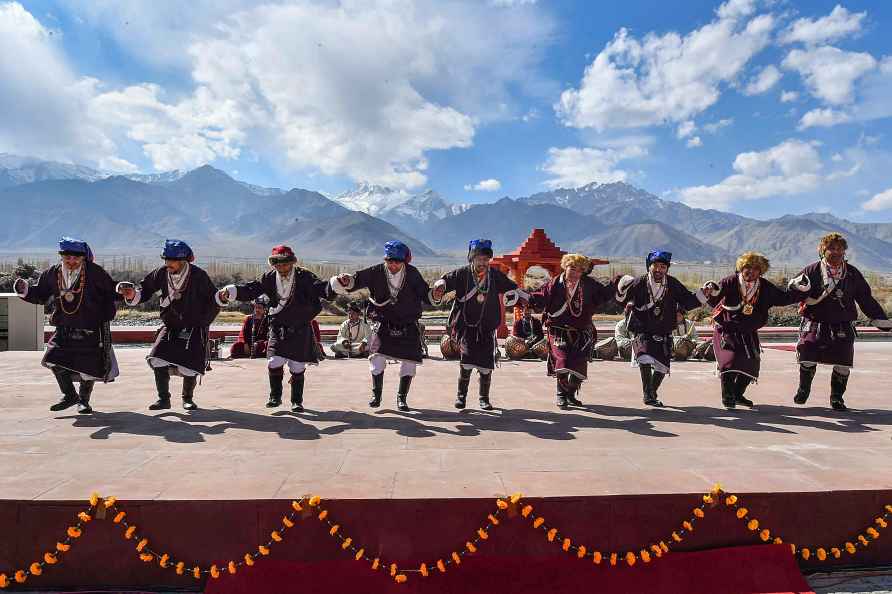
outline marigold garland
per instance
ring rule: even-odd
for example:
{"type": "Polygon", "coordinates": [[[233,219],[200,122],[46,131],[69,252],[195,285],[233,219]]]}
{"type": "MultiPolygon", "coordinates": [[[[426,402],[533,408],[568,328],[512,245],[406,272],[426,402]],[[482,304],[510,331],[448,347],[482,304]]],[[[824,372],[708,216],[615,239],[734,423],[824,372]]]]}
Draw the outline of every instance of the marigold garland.
{"type": "MultiPolygon", "coordinates": [[[[365,548],[357,546],[351,537],[344,535],[340,525],[330,519],[328,510],[321,507],[322,499],[316,495],[292,501],[290,511],[282,517],[280,527],[270,532],[270,541],[257,546],[256,552],[245,553],[239,561],[231,560],[204,568],[196,564],[187,571],[195,580],[207,576],[213,579],[236,574],[241,566],[254,566],[256,558],[269,555],[273,544],[283,542],[287,531],[295,527],[299,515],[305,512],[304,504],[317,510],[310,514],[329,526],[329,535],[339,540],[341,549],[349,552],[354,560],[369,564],[371,571],[384,571],[398,583],[407,583],[409,573],[417,573],[424,577],[446,573],[449,567],[460,565],[464,556],[476,553],[480,543],[488,540],[492,529],[501,524],[500,515],[513,508],[519,508],[519,516],[525,519],[532,518],[531,527],[536,530],[542,529],[548,541],[559,545],[563,551],[574,554],[579,559],[591,559],[593,564],[600,565],[606,558],[608,567],[617,567],[621,561],[630,568],[639,563],[648,564],[671,551],[666,541],[679,543],[694,530],[696,521],[704,519],[708,508],[724,505],[765,543],[783,544],[784,540],[750,514],[750,510],[742,505],[737,495],[724,493],[719,484],[710,491],[702,496],[700,505],[692,509],[692,517],[682,521],[679,529],[671,533],[671,537],[635,551],[602,553],[577,543],[556,528],[547,526],[544,517],[533,515],[533,505],[520,505],[522,497],[520,493],[496,500],[496,509],[486,516],[487,523],[475,531],[473,537],[460,548],[441,558],[420,564],[417,569],[402,569],[395,563],[368,557],[365,548]]],[[[55,544],[55,550],[44,552],[42,560],[31,563],[27,569],[17,569],[10,578],[6,573],[0,573],[0,590],[15,583],[24,585],[30,576],[41,576],[47,566],[59,564],[75,540],[82,536],[85,525],[97,518],[104,518],[105,509],[113,514],[113,523],[121,526],[123,539],[137,542],[135,549],[141,561],[148,563],[155,562],[163,569],[171,569],[178,575],[186,574],[187,563],[152,549],[148,538],[138,532],[137,525],[126,522],[126,512],[116,508],[117,500],[113,497],[103,498],[94,492],[89,498],[89,509],[76,513],[76,522],[67,528],[65,538],[55,544]]],[[[887,528],[892,514],[892,504],[886,504],[882,513],[852,539],[838,546],[800,547],[793,543],[787,543],[792,554],[805,561],[839,560],[844,553],[853,555],[880,538],[880,531],[887,528]]]]}

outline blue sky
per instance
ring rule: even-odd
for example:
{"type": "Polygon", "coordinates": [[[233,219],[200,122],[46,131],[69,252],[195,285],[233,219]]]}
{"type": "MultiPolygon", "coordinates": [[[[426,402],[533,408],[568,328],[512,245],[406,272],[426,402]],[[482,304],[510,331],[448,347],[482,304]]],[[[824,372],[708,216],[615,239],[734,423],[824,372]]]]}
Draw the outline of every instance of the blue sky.
{"type": "Polygon", "coordinates": [[[84,163],[109,170],[150,172],[210,163],[254,184],[339,193],[364,180],[414,191],[433,188],[452,201],[479,202],[592,182],[626,181],[666,198],[761,218],[821,210],[860,221],[892,221],[892,51],[890,3],[763,0],[705,2],[494,0],[304,0],[257,2],[247,0],[122,2],[114,0],[39,0],[18,3],[0,1],[0,51],[19,58],[0,65],[0,151],[84,163]]]}

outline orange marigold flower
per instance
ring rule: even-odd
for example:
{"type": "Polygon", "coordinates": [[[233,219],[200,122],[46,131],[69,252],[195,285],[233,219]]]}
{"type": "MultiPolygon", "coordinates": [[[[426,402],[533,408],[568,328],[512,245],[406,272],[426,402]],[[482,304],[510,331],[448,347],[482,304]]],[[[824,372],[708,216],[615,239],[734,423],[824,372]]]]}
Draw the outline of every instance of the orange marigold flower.
{"type": "Polygon", "coordinates": [[[760,533],[760,539],[765,542],[767,542],[770,538],[770,530],[768,529],[763,529],[760,533]]]}
{"type": "Polygon", "coordinates": [[[796,555],[797,549],[796,545],[792,543],[790,543],[789,546],[793,555],[796,555]]]}
{"type": "Polygon", "coordinates": [[[510,496],[511,503],[514,504],[518,503],[518,502],[522,497],[522,493],[515,493],[510,496]]]}
{"type": "Polygon", "coordinates": [[[581,545],[577,547],[577,554],[578,558],[583,558],[587,555],[587,550],[585,546],[581,545]]]}
{"type": "Polygon", "coordinates": [[[200,579],[201,577],[201,571],[199,566],[195,566],[192,570],[192,574],[194,579],[200,579]]]}
{"type": "Polygon", "coordinates": [[[616,566],[618,558],[618,557],[617,553],[611,553],[610,557],[610,561],[609,561],[611,566],[616,566]]]}
{"type": "Polygon", "coordinates": [[[454,563],[457,565],[461,564],[461,559],[460,555],[456,552],[451,552],[451,557],[454,563]]]}
{"type": "Polygon", "coordinates": [[[55,555],[49,552],[48,552],[44,554],[44,561],[48,564],[53,565],[51,564],[55,564],[59,561],[58,560],[55,555]]]}
{"type": "Polygon", "coordinates": [[[265,556],[269,555],[270,551],[268,547],[261,545],[258,546],[258,551],[261,555],[265,556]]]}
{"type": "Polygon", "coordinates": [[[94,492],[95,493],[91,493],[89,500],[91,506],[95,507],[98,503],[100,498],[99,494],[94,492]]]}
{"type": "Polygon", "coordinates": [[[380,560],[379,558],[375,558],[372,562],[372,570],[377,571],[380,565],[380,560]]]}
{"type": "Polygon", "coordinates": [[[878,539],[879,537],[879,532],[875,529],[873,527],[869,527],[866,531],[871,538],[874,539],[878,539]]]}
{"type": "Polygon", "coordinates": [[[57,550],[61,552],[66,552],[71,549],[70,548],[70,544],[63,543],[59,542],[57,542],[56,547],[57,550]]]}
{"type": "Polygon", "coordinates": [[[364,548],[360,548],[353,557],[358,561],[363,558],[364,554],[364,548]]]}
{"type": "Polygon", "coordinates": [[[882,518],[879,517],[875,519],[875,523],[881,527],[882,528],[886,528],[888,525],[886,521],[882,518]]]}
{"type": "Polygon", "coordinates": [[[27,579],[27,575],[25,571],[23,570],[19,570],[14,573],[14,578],[17,583],[24,583],[27,579]]]}
{"type": "Polygon", "coordinates": [[[488,514],[487,518],[490,524],[494,525],[492,526],[499,525],[499,521],[494,515],[490,514],[488,514]]]}
{"type": "Polygon", "coordinates": [[[272,531],[271,534],[271,539],[276,542],[281,542],[282,538],[278,531],[272,531]]]}
{"type": "Polygon", "coordinates": [[[185,567],[185,566],[184,562],[178,562],[175,567],[175,571],[177,575],[183,575],[185,567]]]}
{"type": "Polygon", "coordinates": [[[714,500],[712,496],[713,495],[707,494],[703,496],[703,502],[706,504],[711,504],[715,501],[714,500]]]}
{"type": "Polygon", "coordinates": [[[553,541],[557,533],[557,531],[554,527],[547,532],[547,538],[549,542],[553,541]]]}
{"type": "Polygon", "coordinates": [[[124,518],[126,516],[126,512],[122,511],[121,511],[116,514],[116,515],[113,520],[114,523],[121,523],[121,522],[124,518]]]}
{"type": "Polygon", "coordinates": [[[92,520],[92,515],[91,517],[88,513],[81,511],[83,512],[79,512],[77,517],[83,522],[86,523],[92,520]]]}
{"type": "Polygon", "coordinates": [[[116,498],[112,496],[105,499],[103,504],[106,509],[110,508],[114,506],[116,502],[116,498]]]}
{"type": "Polygon", "coordinates": [[[822,548],[818,548],[816,551],[816,555],[819,560],[822,561],[826,560],[827,556],[826,550],[822,548]]]}
{"type": "Polygon", "coordinates": [[[652,560],[651,559],[649,552],[646,550],[642,549],[639,554],[641,558],[644,563],[648,563],[652,560]]]}
{"type": "Polygon", "coordinates": [[[521,515],[524,517],[528,517],[531,513],[533,511],[533,507],[530,505],[525,505],[521,511],[521,515]]]}
{"type": "Polygon", "coordinates": [[[139,558],[144,562],[150,562],[154,560],[154,556],[152,554],[148,553],[140,553],[139,558]]]}
{"type": "Polygon", "coordinates": [[[635,554],[631,552],[628,552],[625,556],[625,560],[629,566],[634,566],[637,560],[637,558],[635,554]]]}
{"type": "Polygon", "coordinates": [[[329,532],[330,532],[330,535],[334,536],[338,531],[340,527],[338,524],[336,524],[332,526],[329,532]]]}
{"type": "Polygon", "coordinates": [[[321,500],[319,496],[311,496],[308,503],[312,507],[318,506],[321,500]]]}
{"type": "Polygon", "coordinates": [[[860,543],[866,547],[869,544],[866,538],[862,535],[858,535],[858,537],[857,537],[860,543]]]}
{"type": "Polygon", "coordinates": [[[538,528],[545,522],[544,518],[540,517],[538,517],[533,521],[533,526],[534,528],[538,528]]]}
{"type": "Polygon", "coordinates": [[[478,536],[483,540],[487,540],[489,537],[488,533],[483,528],[479,528],[477,531],[478,536]]]}
{"type": "Polygon", "coordinates": [[[834,547],[830,550],[831,554],[834,558],[839,559],[841,556],[841,552],[839,548],[834,547]]]}
{"type": "Polygon", "coordinates": [[[747,508],[743,507],[742,507],[737,510],[736,515],[738,519],[743,519],[748,513],[748,512],[747,508]]]}
{"type": "Polygon", "coordinates": [[[290,520],[287,516],[283,516],[282,521],[283,525],[288,528],[290,528],[294,526],[294,522],[290,520]]]}
{"type": "Polygon", "coordinates": [[[783,544],[783,541],[781,537],[775,537],[773,541],[774,544],[783,544]]]}
{"type": "Polygon", "coordinates": [[[564,538],[562,544],[562,548],[565,552],[570,550],[571,543],[571,539],[567,538],[564,538]]]}
{"type": "Polygon", "coordinates": [[[596,564],[600,564],[602,561],[603,557],[601,552],[597,551],[596,550],[593,554],[593,563],[596,564]]]}
{"type": "Polygon", "coordinates": [[[748,529],[752,531],[756,531],[759,527],[759,523],[757,519],[751,519],[747,524],[748,529]]]}
{"type": "Polygon", "coordinates": [[[396,583],[405,583],[407,580],[407,576],[404,574],[399,574],[397,575],[396,575],[394,579],[395,579],[396,583]]]}
{"type": "Polygon", "coordinates": [[[210,574],[212,578],[216,579],[220,577],[220,575],[218,567],[214,564],[210,566],[210,574]]]}
{"type": "Polygon", "coordinates": [[[501,499],[497,499],[497,507],[502,510],[504,510],[508,508],[509,504],[505,501],[501,499]]]}
{"type": "Polygon", "coordinates": [[[82,532],[79,528],[73,526],[69,526],[71,527],[68,527],[67,532],[68,536],[72,538],[78,538],[81,536],[82,532]]]}
{"type": "Polygon", "coordinates": [[[396,575],[397,573],[397,565],[394,563],[390,565],[390,574],[392,577],[396,575]]]}
{"type": "Polygon", "coordinates": [[[850,554],[854,554],[856,552],[856,548],[853,543],[849,542],[845,542],[845,547],[846,551],[850,554]]]}
{"type": "Polygon", "coordinates": [[[705,515],[702,509],[698,508],[694,508],[693,511],[693,515],[698,518],[702,519],[705,515]]]}
{"type": "Polygon", "coordinates": [[[149,541],[145,537],[138,542],[136,549],[138,552],[142,552],[143,550],[147,545],[149,541]]]}
{"type": "Polygon", "coordinates": [[[445,562],[441,559],[439,560],[438,560],[436,564],[437,568],[441,573],[445,573],[446,569],[445,562]]]}
{"type": "Polygon", "coordinates": [[[422,563],[420,566],[419,570],[421,574],[424,578],[429,576],[429,572],[426,563],[422,563]]]}
{"type": "Polygon", "coordinates": [[[136,525],[130,525],[125,531],[124,535],[126,539],[131,539],[133,536],[136,530],[136,525]]]}
{"type": "Polygon", "coordinates": [[[731,495],[726,498],[725,502],[727,506],[732,506],[737,503],[738,499],[736,495],[731,495]]]}
{"type": "Polygon", "coordinates": [[[478,550],[474,544],[470,542],[466,542],[466,548],[470,553],[474,553],[478,550]]]}
{"type": "Polygon", "coordinates": [[[303,510],[303,508],[300,503],[296,500],[292,500],[292,507],[295,511],[299,512],[303,510]]]}
{"type": "Polygon", "coordinates": [[[159,560],[159,564],[162,568],[166,568],[168,564],[169,559],[169,555],[167,553],[163,553],[159,560]]]}
{"type": "Polygon", "coordinates": [[[9,580],[6,574],[0,574],[0,588],[7,588],[9,585],[9,580]]]}
{"type": "Polygon", "coordinates": [[[688,520],[684,521],[682,525],[684,529],[690,532],[694,531],[693,525],[688,520]]]}
{"type": "Polygon", "coordinates": [[[809,549],[807,548],[803,548],[800,552],[803,559],[804,560],[808,560],[810,557],[811,553],[809,549]]]}
{"type": "Polygon", "coordinates": [[[682,540],[682,538],[676,533],[678,532],[673,532],[672,535],[673,540],[676,542],[681,542],[682,540]]]}
{"type": "Polygon", "coordinates": [[[669,548],[667,544],[663,541],[662,540],[659,544],[661,549],[664,551],[662,552],[669,552],[669,548]]]}
{"type": "Polygon", "coordinates": [[[325,520],[325,519],[328,515],[328,511],[327,510],[323,510],[318,514],[318,518],[320,521],[325,520]]]}
{"type": "Polygon", "coordinates": [[[35,562],[30,565],[30,566],[29,570],[32,575],[38,576],[42,574],[42,568],[39,563],[35,562]]]}
{"type": "Polygon", "coordinates": [[[343,542],[341,546],[342,549],[345,550],[351,546],[352,542],[352,538],[347,537],[343,542]]]}
{"type": "Polygon", "coordinates": [[[247,567],[248,566],[253,566],[255,562],[254,563],[254,559],[250,553],[246,553],[244,556],[244,561],[247,567]]]}
{"type": "Polygon", "coordinates": [[[237,569],[236,565],[234,561],[229,561],[227,568],[228,573],[232,574],[236,574],[237,569]]]}

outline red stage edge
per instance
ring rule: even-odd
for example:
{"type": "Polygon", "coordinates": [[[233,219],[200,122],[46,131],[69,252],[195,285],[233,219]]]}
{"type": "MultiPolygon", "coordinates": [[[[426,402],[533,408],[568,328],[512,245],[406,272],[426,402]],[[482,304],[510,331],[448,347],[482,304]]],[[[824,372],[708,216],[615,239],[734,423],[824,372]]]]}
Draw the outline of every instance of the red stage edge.
{"type": "MultiPolygon", "coordinates": [[[[462,548],[495,508],[495,495],[492,499],[322,500],[322,506],[347,535],[371,557],[379,556],[409,572],[424,562],[433,564],[462,548]]],[[[155,550],[206,568],[213,562],[222,568],[267,542],[290,508],[290,500],[212,501],[128,501],[125,493],[101,493],[119,498],[119,505],[155,550]]],[[[671,539],[671,534],[701,501],[702,493],[546,498],[523,498],[545,522],[590,551],[623,553],[671,539]]],[[[578,585],[589,579],[605,579],[606,570],[562,551],[559,543],[551,543],[511,507],[468,562],[426,579],[424,590],[434,592],[473,592],[461,586],[464,575],[481,590],[522,592],[513,583],[531,588],[565,579],[578,585]]],[[[800,547],[842,547],[846,541],[855,541],[892,500],[892,490],[739,494],[740,502],[774,535],[800,547]]],[[[27,588],[54,589],[116,586],[123,588],[184,588],[202,585],[193,579],[139,560],[135,541],[123,539],[121,527],[108,518],[91,521],[60,564],[46,567],[43,575],[29,578],[27,588]]],[[[269,555],[234,576],[223,575],[215,587],[252,571],[260,576],[266,563],[271,571],[282,562],[304,577],[301,592],[312,592],[308,584],[343,579],[368,586],[353,591],[385,591],[396,584],[383,572],[372,572],[367,564],[353,560],[313,513],[306,512],[269,555]]],[[[0,572],[9,575],[39,559],[61,539],[77,512],[90,507],[85,501],[0,501],[0,523],[4,528],[0,546],[0,572]]],[[[759,537],[722,505],[708,509],[682,543],[672,545],[673,552],[726,550],[727,563],[745,573],[758,552],[733,548],[757,545],[752,551],[789,551],[788,546],[761,545],[759,537]]],[[[821,563],[814,558],[800,565],[805,570],[892,564],[892,533],[884,532],[863,551],[821,563]]],[[[694,584],[699,572],[708,572],[712,557],[701,557],[687,569],[682,555],[671,554],[649,564],[615,570],[619,586],[623,575],[636,576],[635,571],[660,572],[659,566],[678,556],[678,571],[689,571],[694,584]]],[[[411,584],[423,579],[416,573],[409,573],[411,584]]],[[[642,590],[604,589],[609,592],[642,590]]],[[[683,579],[669,571],[671,579],[683,579]]]]}

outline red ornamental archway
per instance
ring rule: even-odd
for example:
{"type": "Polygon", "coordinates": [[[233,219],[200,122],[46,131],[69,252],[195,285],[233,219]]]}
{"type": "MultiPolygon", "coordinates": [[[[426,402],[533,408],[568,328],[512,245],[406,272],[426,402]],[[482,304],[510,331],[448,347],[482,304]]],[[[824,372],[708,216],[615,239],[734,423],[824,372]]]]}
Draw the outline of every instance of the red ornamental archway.
{"type": "MultiPolygon", "coordinates": [[[[552,277],[559,275],[561,258],[567,253],[554,244],[547,236],[544,229],[537,228],[532,230],[529,236],[517,249],[510,253],[495,257],[491,260],[491,264],[510,276],[517,284],[522,286],[526,273],[532,266],[540,266],[549,272],[552,277]]],[[[505,322],[504,303],[502,309],[502,317],[497,336],[503,338],[508,337],[508,329],[505,322]]],[[[597,265],[610,263],[606,260],[592,258],[593,262],[597,265]]],[[[515,316],[519,315],[519,308],[515,308],[515,316]]]]}

